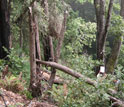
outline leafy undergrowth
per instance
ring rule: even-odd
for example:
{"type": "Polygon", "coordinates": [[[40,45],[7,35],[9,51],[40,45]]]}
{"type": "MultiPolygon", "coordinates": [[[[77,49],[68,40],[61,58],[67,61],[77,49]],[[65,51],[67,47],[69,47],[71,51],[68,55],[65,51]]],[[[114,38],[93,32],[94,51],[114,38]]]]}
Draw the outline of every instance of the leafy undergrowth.
{"type": "Polygon", "coordinates": [[[46,101],[43,99],[38,99],[40,98],[34,99],[32,98],[31,94],[28,90],[25,84],[27,83],[23,80],[22,79],[20,75],[19,76],[9,75],[11,76],[7,76],[3,79],[0,79],[0,107],[5,107],[5,103],[7,105],[7,107],[55,107],[55,105],[54,105],[46,99],[46,101]],[[3,101],[5,100],[5,102],[3,101]],[[4,97],[4,100],[3,99],[4,97]]]}

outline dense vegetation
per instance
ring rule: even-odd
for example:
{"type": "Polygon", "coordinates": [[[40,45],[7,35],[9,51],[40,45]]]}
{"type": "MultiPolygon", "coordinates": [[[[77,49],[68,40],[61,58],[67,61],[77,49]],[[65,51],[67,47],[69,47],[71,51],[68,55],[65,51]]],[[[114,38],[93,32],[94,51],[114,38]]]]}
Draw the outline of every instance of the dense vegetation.
{"type": "Polygon", "coordinates": [[[107,107],[124,106],[124,58],[124,48],[123,44],[124,24],[124,0],[82,0],[15,0],[6,0],[6,5],[2,6],[4,0],[0,0],[0,5],[0,15],[4,15],[4,10],[8,12],[8,16],[9,24],[1,18],[0,20],[0,24],[4,22],[6,26],[3,25],[3,27],[8,28],[5,32],[0,26],[0,70],[1,72],[0,87],[13,92],[21,95],[25,95],[30,100],[36,97],[40,101],[46,100],[53,103],[57,106],[64,107],[107,107]],[[100,66],[105,66],[106,72],[99,76],[100,66]],[[47,73],[48,77],[46,80],[44,73],[47,73]],[[59,82],[55,83],[54,79],[56,80],[57,76],[59,82]],[[7,37],[8,35],[9,41],[4,41],[7,37]],[[37,38],[39,35],[39,41],[37,38]],[[33,48],[35,52],[33,54],[33,48]],[[5,38],[3,37],[5,34],[5,38]]]}

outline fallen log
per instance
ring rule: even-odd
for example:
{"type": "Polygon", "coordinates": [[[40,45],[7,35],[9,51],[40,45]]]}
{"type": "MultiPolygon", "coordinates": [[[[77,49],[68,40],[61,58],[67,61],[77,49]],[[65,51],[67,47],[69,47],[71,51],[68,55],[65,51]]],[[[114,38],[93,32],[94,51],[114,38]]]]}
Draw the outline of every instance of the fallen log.
{"type": "Polygon", "coordinates": [[[48,61],[44,61],[36,60],[37,63],[43,64],[47,66],[53,67],[62,71],[74,77],[83,79],[85,82],[96,87],[97,83],[97,82],[79,73],[75,72],[71,69],[67,67],[57,63],[48,61]]]}
{"type": "MultiPolygon", "coordinates": [[[[54,84],[63,84],[68,82],[66,81],[61,78],[57,76],[56,76],[54,80],[54,84]]],[[[49,81],[50,75],[52,74],[45,72],[43,72],[42,77],[43,80],[48,81],[49,81]]]]}
{"type": "Polygon", "coordinates": [[[119,106],[120,107],[124,107],[124,102],[114,97],[110,96],[109,95],[110,100],[115,103],[112,104],[112,107],[119,106]]]}
{"type": "MultiPolygon", "coordinates": [[[[36,60],[37,63],[43,64],[48,66],[53,67],[62,71],[74,77],[83,79],[85,82],[96,87],[97,86],[97,82],[79,73],[75,72],[71,69],[67,67],[57,63],[48,61],[44,61],[36,60]]],[[[109,95],[109,99],[113,102],[114,102],[112,106],[119,106],[124,107],[124,102],[114,97],[110,96],[109,95]]],[[[115,94],[113,92],[113,89],[109,89],[108,91],[113,93],[111,94],[115,94]]]]}

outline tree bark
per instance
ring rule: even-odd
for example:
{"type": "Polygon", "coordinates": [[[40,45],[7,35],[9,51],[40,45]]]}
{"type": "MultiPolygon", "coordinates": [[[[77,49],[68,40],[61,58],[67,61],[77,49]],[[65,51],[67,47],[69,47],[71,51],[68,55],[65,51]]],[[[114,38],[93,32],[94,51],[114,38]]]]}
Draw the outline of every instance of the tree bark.
{"type": "Polygon", "coordinates": [[[106,64],[106,72],[108,73],[112,73],[113,75],[114,71],[114,70],[117,64],[118,57],[120,53],[121,43],[122,45],[123,36],[119,35],[118,34],[115,38],[114,43],[112,50],[110,54],[110,56],[107,63],[106,64]]]}
{"type": "Polygon", "coordinates": [[[119,107],[117,106],[121,107],[124,107],[124,102],[114,97],[110,96],[109,95],[110,100],[115,103],[112,104],[112,107],[119,107]]]}
{"type": "Polygon", "coordinates": [[[30,84],[29,89],[31,92],[33,97],[37,97],[37,96],[41,95],[41,91],[40,82],[37,77],[36,60],[35,62],[36,56],[36,49],[35,44],[36,46],[35,42],[36,32],[36,28],[35,23],[33,18],[32,7],[29,7],[29,20],[30,34],[30,84]]]}
{"type": "Polygon", "coordinates": [[[10,29],[10,22],[9,24],[10,19],[9,21],[10,17],[8,9],[7,0],[0,0],[0,59],[6,58],[6,57],[8,53],[5,51],[4,51],[3,47],[5,47],[8,51],[9,49],[9,43],[10,29]]]}
{"type": "Polygon", "coordinates": [[[106,23],[105,20],[105,0],[94,0],[95,9],[96,13],[97,25],[97,33],[96,40],[96,44],[97,50],[96,48],[97,54],[97,59],[100,60],[102,60],[105,64],[105,54],[104,56],[105,48],[105,44],[108,30],[110,21],[111,19],[112,10],[113,6],[113,1],[115,0],[110,0],[109,5],[107,16],[106,23]]]}
{"type": "MultiPolygon", "coordinates": [[[[51,35],[43,35],[43,39],[42,37],[43,41],[43,45],[44,53],[44,60],[47,61],[51,61],[55,58],[53,58],[54,56],[54,52],[53,48],[52,37],[49,36],[51,35]]],[[[49,21],[49,14],[48,5],[48,1],[46,0],[42,0],[41,5],[44,9],[44,12],[46,16],[48,21],[49,21]]]]}
{"type": "MultiPolygon", "coordinates": [[[[122,46],[123,35],[119,35],[115,36],[115,38],[111,53],[110,52],[110,56],[107,63],[106,64],[106,72],[110,73],[114,73],[114,70],[117,64],[117,62],[120,52],[121,44],[122,46]]],[[[120,14],[123,18],[124,20],[124,0],[121,0],[121,7],[120,14]]]]}

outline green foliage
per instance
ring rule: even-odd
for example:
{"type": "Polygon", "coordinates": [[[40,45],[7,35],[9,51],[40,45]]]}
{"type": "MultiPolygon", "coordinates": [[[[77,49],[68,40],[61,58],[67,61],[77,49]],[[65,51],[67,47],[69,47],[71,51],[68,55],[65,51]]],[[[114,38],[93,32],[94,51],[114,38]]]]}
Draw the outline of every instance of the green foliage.
{"type": "Polygon", "coordinates": [[[27,56],[19,57],[19,56],[15,49],[13,48],[12,47],[10,51],[9,51],[4,48],[5,51],[8,52],[7,58],[8,56],[8,60],[0,60],[0,71],[2,71],[2,69],[6,66],[4,65],[9,65],[9,70],[8,71],[12,73],[12,75],[16,76],[20,74],[22,71],[22,78],[28,82],[25,83],[29,84],[30,78],[30,67],[29,58],[27,56]]]}
{"type": "Polygon", "coordinates": [[[1,87],[9,91],[11,91],[15,93],[18,93],[24,90],[24,82],[23,82],[18,78],[20,77],[16,77],[12,75],[5,78],[6,79],[1,79],[0,82],[0,87],[1,87]]]}
{"type": "Polygon", "coordinates": [[[64,96],[63,93],[63,87],[59,88],[61,89],[56,89],[55,87],[53,88],[54,90],[52,93],[53,96],[58,103],[59,107],[95,107],[93,106],[98,107],[110,107],[111,105],[111,103],[109,99],[109,95],[107,94],[107,90],[109,87],[107,86],[112,86],[106,82],[102,83],[99,83],[98,87],[96,88],[87,84],[84,82],[80,80],[76,80],[72,82],[68,85],[68,92],[67,96],[64,96]]]}
{"type": "MultiPolygon", "coordinates": [[[[25,61],[25,59],[19,57],[14,49],[13,48],[9,51],[11,52],[7,52],[9,53],[7,56],[9,60],[6,61],[6,64],[9,65],[10,69],[11,69],[12,73],[16,75],[20,73],[20,72],[23,68],[24,65],[23,65],[25,61]]],[[[7,50],[6,49],[6,51],[7,51],[7,50]]]]}
{"type": "Polygon", "coordinates": [[[31,100],[33,98],[30,91],[26,90],[25,90],[21,92],[21,94],[26,96],[26,98],[31,100]]]}
{"type": "Polygon", "coordinates": [[[93,0],[75,0],[80,3],[88,2],[93,3],[93,0]]]}
{"type": "Polygon", "coordinates": [[[112,16],[110,29],[109,33],[112,35],[118,35],[122,36],[122,35],[124,32],[124,22],[123,18],[119,15],[117,15],[113,14],[112,16]]]}
{"type": "Polygon", "coordinates": [[[77,53],[77,54],[81,52],[82,53],[83,51],[82,50],[84,46],[92,47],[91,46],[93,41],[94,43],[95,39],[96,34],[95,36],[96,28],[96,23],[86,22],[80,17],[76,17],[76,13],[72,12],[71,14],[72,14],[69,18],[68,20],[66,33],[65,33],[64,48],[65,46],[64,50],[65,49],[64,51],[68,53],[65,54],[68,54],[77,53]]]}
{"type": "Polygon", "coordinates": [[[86,55],[74,55],[72,56],[68,56],[67,62],[69,63],[71,68],[78,72],[79,72],[88,76],[93,76],[94,72],[93,70],[95,66],[99,66],[97,65],[102,64],[100,62],[96,60],[92,60],[92,56],[86,55]]]}
{"type": "Polygon", "coordinates": [[[3,69],[5,64],[5,60],[2,60],[1,58],[0,63],[0,73],[3,69]]]}

